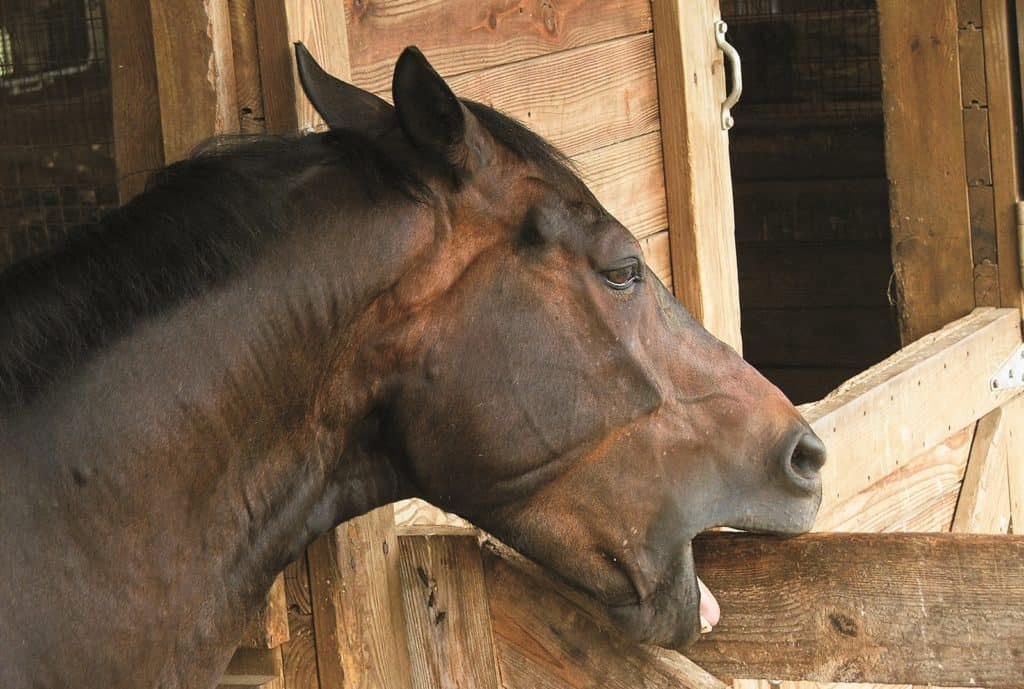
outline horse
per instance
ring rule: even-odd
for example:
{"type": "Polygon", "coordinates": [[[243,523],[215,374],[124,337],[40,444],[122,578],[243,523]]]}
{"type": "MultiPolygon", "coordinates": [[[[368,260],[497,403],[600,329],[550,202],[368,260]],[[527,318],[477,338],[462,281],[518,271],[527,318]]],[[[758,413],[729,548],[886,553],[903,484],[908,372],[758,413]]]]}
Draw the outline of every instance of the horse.
{"type": "Polygon", "coordinates": [[[601,206],[564,156],[528,128],[483,104],[458,98],[415,46],[402,51],[393,73],[393,104],[327,74],[303,46],[295,46],[303,90],[329,127],[322,133],[213,142],[154,176],[145,193],[46,253],[18,263],[0,274],[0,686],[207,689],[215,684],[276,575],[316,537],[346,520],[402,498],[421,497],[492,533],[603,605],[624,634],[638,642],[683,649],[719,618],[717,602],[695,573],[690,541],[713,526],[793,535],[810,529],[821,500],[822,443],[783,394],[691,317],[645,264],[637,239],[601,206]]]}

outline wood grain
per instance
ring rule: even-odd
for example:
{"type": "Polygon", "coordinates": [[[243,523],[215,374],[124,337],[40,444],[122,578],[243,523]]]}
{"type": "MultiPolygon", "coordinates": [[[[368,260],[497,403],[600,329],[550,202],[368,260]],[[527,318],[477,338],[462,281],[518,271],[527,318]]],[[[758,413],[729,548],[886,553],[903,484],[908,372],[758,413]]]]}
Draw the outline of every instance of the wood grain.
{"type": "Polygon", "coordinates": [[[987,92],[985,80],[985,68],[984,49],[982,31],[977,28],[965,28],[959,30],[958,43],[960,66],[961,92],[961,103],[964,108],[969,108],[973,106],[983,106],[987,104],[987,92]]]}
{"type": "Polygon", "coordinates": [[[814,526],[814,532],[943,532],[949,531],[971,449],[975,423],[968,426],[933,448],[908,461],[896,463],[896,468],[855,495],[820,512],[814,526]]]}
{"type": "Polygon", "coordinates": [[[598,687],[605,689],[664,689],[682,687],[693,689],[722,689],[725,685],[677,653],[630,643],[611,627],[605,615],[592,601],[554,580],[537,566],[489,542],[483,550],[484,569],[489,597],[495,648],[503,686],[507,688],[554,689],[578,689],[598,687]]]}
{"type": "Polygon", "coordinates": [[[488,600],[477,537],[472,533],[465,536],[438,536],[404,537],[400,539],[401,569],[412,675],[413,689],[430,689],[436,687],[462,687],[477,689],[498,689],[499,681],[492,642],[488,600]]]}
{"type": "Polygon", "coordinates": [[[1008,479],[1008,485],[1010,500],[1011,532],[1020,535],[1024,535],[1024,396],[1019,396],[1002,407],[1006,423],[1005,433],[1008,479]]]}
{"type": "Polygon", "coordinates": [[[278,649],[239,648],[232,658],[220,681],[221,686],[239,686],[258,687],[278,679],[282,675],[281,655],[278,649]]]}
{"type": "Polygon", "coordinates": [[[161,122],[165,162],[170,163],[188,157],[196,145],[212,135],[237,132],[239,126],[227,0],[181,3],[170,0],[150,0],[156,73],[160,103],[159,111],[161,122]]]}
{"type": "Polygon", "coordinates": [[[405,46],[418,45],[441,75],[448,77],[650,31],[651,25],[649,0],[560,0],[553,2],[538,0],[445,0],[345,0],[344,4],[353,62],[352,71],[353,83],[371,91],[389,91],[395,60],[405,46]]]}
{"type": "Polygon", "coordinates": [[[231,28],[230,32],[235,78],[236,101],[240,132],[246,134],[258,134],[266,131],[259,60],[259,50],[255,11],[255,0],[228,0],[231,28]]]}
{"type": "Polygon", "coordinates": [[[647,134],[579,155],[573,161],[587,185],[604,207],[636,236],[642,238],[664,230],[668,225],[660,131],[647,134]]]}
{"type": "Polygon", "coordinates": [[[969,235],[963,229],[969,226],[964,153],[964,134],[957,55],[958,27],[955,4],[943,2],[906,2],[902,0],[878,0],[887,168],[890,188],[893,255],[903,344],[909,343],[967,313],[974,307],[973,268],[969,235]]]}
{"type": "Polygon", "coordinates": [[[243,647],[256,648],[275,648],[288,640],[288,615],[284,574],[282,572],[275,580],[267,596],[266,602],[255,618],[251,620],[246,629],[239,645],[243,647]]]}
{"type": "Polygon", "coordinates": [[[989,142],[989,125],[987,109],[972,107],[963,110],[964,143],[965,153],[966,177],[968,186],[992,186],[991,153],[989,142]]]}
{"type": "Polygon", "coordinates": [[[735,229],[727,132],[721,126],[720,105],[724,99],[724,71],[712,28],[718,15],[716,2],[687,3],[680,0],[653,3],[654,39],[657,58],[657,75],[673,271],[676,296],[712,334],[742,352],[735,242],[735,229]]]}
{"type": "Polygon", "coordinates": [[[113,121],[114,154],[117,171],[119,201],[122,205],[144,190],[149,174],[164,166],[163,139],[161,128],[159,94],[154,61],[152,26],[148,0],[107,0],[107,25],[113,121]]]}
{"type": "Polygon", "coordinates": [[[529,61],[469,73],[449,79],[448,83],[459,97],[478,101],[500,110],[524,123],[570,156],[576,155],[655,131],[658,127],[658,89],[655,77],[653,41],[650,34],[641,34],[533,59],[529,61]]]}
{"type": "Polygon", "coordinates": [[[969,533],[1004,534],[1008,532],[1010,515],[1005,428],[1002,409],[997,408],[980,419],[976,431],[951,527],[952,532],[969,533]]]}
{"type": "Polygon", "coordinates": [[[343,524],[311,545],[308,551],[314,627],[320,683],[324,688],[367,689],[383,686],[396,689],[412,689],[399,565],[399,554],[394,527],[394,509],[389,505],[343,524]]]}
{"type": "Polygon", "coordinates": [[[1019,687],[1024,681],[1024,665],[1019,660],[1024,650],[1024,537],[948,534],[817,534],[785,540],[738,534],[711,534],[694,542],[698,572],[719,599],[723,617],[713,632],[687,652],[693,660],[719,676],[753,675],[783,679],[1002,687],[1019,687]]]}
{"type": "Polygon", "coordinates": [[[640,243],[644,254],[645,261],[649,267],[669,290],[673,290],[673,276],[671,272],[670,239],[668,230],[643,238],[640,243]]]}
{"type": "Polygon", "coordinates": [[[1019,313],[1015,310],[983,308],[935,333],[929,335],[853,379],[821,401],[800,408],[826,445],[830,456],[822,471],[824,490],[822,510],[826,511],[861,491],[912,458],[936,445],[1015,396],[1012,391],[990,391],[988,381],[992,374],[1021,342],[1019,313]]]}

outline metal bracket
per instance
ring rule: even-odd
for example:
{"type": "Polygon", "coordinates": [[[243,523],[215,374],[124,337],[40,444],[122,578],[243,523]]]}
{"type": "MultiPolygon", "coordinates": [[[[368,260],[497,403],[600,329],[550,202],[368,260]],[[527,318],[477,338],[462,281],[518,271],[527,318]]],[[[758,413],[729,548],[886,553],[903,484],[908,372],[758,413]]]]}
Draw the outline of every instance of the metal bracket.
{"type": "Polygon", "coordinates": [[[714,24],[716,42],[718,47],[723,53],[729,65],[732,77],[732,89],[722,104],[721,115],[722,129],[728,131],[734,126],[734,120],[731,114],[731,109],[739,100],[743,90],[741,60],[737,50],[725,39],[728,27],[725,21],[717,20],[714,24]]]}
{"type": "Polygon", "coordinates": [[[1020,345],[1015,351],[1011,357],[1003,364],[990,381],[990,388],[992,391],[1024,387],[1024,345],[1020,345]]]}

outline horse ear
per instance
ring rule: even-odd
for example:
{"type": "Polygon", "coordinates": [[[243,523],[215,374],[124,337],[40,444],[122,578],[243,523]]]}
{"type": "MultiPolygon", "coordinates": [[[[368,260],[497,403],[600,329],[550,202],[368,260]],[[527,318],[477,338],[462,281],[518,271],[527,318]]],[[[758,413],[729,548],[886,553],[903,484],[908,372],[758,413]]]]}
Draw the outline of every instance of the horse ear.
{"type": "Polygon", "coordinates": [[[295,51],[299,78],[306,96],[331,129],[367,130],[371,128],[392,111],[391,105],[377,96],[345,82],[327,73],[316,61],[302,42],[295,42],[295,51]]]}
{"type": "Polygon", "coordinates": [[[417,48],[411,45],[403,51],[396,64],[393,78],[392,91],[399,122],[406,135],[417,148],[440,157],[461,171],[471,171],[482,156],[483,144],[475,117],[462,105],[446,83],[417,48]]]}

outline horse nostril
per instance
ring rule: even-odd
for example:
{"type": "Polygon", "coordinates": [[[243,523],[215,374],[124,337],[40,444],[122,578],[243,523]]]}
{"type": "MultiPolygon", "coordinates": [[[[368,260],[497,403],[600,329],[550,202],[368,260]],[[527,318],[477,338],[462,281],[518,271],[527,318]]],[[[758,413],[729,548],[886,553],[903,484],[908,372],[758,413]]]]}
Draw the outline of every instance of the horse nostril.
{"type": "Polygon", "coordinates": [[[799,438],[788,460],[790,469],[800,477],[806,479],[812,479],[816,478],[825,462],[826,458],[826,450],[821,440],[813,432],[805,432],[799,438]]]}

